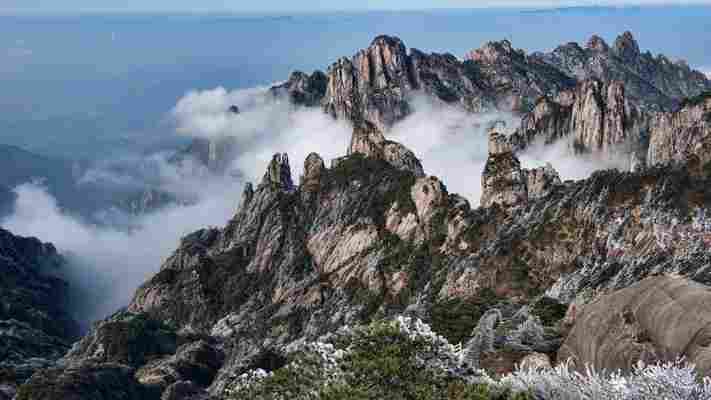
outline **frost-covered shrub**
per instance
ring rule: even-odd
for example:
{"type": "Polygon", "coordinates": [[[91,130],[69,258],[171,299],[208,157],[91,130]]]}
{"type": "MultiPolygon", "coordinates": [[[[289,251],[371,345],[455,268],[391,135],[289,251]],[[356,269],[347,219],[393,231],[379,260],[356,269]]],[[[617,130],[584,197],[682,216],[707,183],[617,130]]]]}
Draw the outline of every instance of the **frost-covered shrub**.
{"type": "Polygon", "coordinates": [[[552,369],[544,370],[519,370],[497,381],[489,380],[489,384],[511,389],[515,392],[523,392],[532,393],[538,398],[546,400],[650,400],[654,399],[675,400],[711,400],[711,378],[699,379],[692,365],[687,364],[681,361],[647,365],[640,363],[628,374],[624,375],[620,372],[610,373],[599,372],[589,368],[583,373],[574,371],[567,362],[552,369]]]}
{"type": "MultiPolygon", "coordinates": [[[[654,365],[639,364],[628,374],[599,372],[589,369],[584,373],[574,371],[567,362],[554,368],[518,370],[501,378],[492,378],[483,371],[463,367],[461,347],[453,345],[418,319],[400,317],[394,320],[376,322],[369,325],[342,329],[318,342],[295,344],[286,349],[290,362],[283,368],[270,372],[258,370],[236,377],[225,393],[227,399],[289,399],[348,400],[353,399],[490,400],[650,400],[654,399],[675,400],[711,400],[711,378],[698,379],[693,366],[681,361],[654,365]]],[[[516,330],[516,335],[523,341],[540,338],[541,328],[539,318],[532,317],[525,320],[516,330]]]]}

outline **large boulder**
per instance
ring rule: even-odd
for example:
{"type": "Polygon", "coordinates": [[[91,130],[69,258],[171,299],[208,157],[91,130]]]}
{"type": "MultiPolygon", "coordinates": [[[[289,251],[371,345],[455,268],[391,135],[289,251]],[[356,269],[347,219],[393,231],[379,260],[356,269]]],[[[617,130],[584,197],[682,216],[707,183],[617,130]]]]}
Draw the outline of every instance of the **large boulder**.
{"type": "Polygon", "coordinates": [[[639,361],[650,363],[665,360],[673,360],[683,357],[690,363],[695,364],[699,373],[707,377],[711,372],[711,288],[683,278],[666,275],[649,277],[629,287],[601,297],[578,311],[574,325],[558,353],[558,361],[571,360],[579,370],[589,365],[597,369],[616,370],[629,370],[639,361]]]}

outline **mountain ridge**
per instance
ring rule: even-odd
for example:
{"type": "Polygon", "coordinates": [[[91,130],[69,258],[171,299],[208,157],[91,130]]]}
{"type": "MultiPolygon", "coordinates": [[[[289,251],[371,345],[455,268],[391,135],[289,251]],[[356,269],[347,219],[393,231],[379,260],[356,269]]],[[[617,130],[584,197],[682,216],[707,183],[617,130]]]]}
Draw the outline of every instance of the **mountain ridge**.
{"type": "MultiPolygon", "coordinates": [[[[324,337],[340,329],[404,315],[423,319],[452,343],[460,342],[468,365],[505,375],[530,356],[552,365],[572,354],[581,370],[600,361],[569,338],[597,316],[596,301],[647,280],[670,274],[684,278],[673,282],[680,294],[699,289],[694,282],[711,285],[711,223],[709,218],[711,163],[707,156],[709,103],[704,96],[676,111],[654,111],[643,102],[661,106],[658,95],[639,100],[623,81],[595,77],[577,81],[540,60],[520,53],[505,41],[484,45],[467,64],[447,55],[408,54],[400,39],[379,35],[369,48],[331,65],[327,86],[306,82],[315,75],[297,74],[277,90],[302,106],[320,106],[333,117],[348,120],[354,128],[347,154],[327,168],[321,156],[313,152],[304,161],[303,179],[293,180],[288,154],[275,153],[258,185],[245,185],[240,206],[224,227],[203,229],[186,236],[156,274],[137,290],[128,308],[98,323],[58,364],[35,373],[18,391],[21,400],[88,396],[92,391],[112,387],[116,394],[96,395],[96,399],[165,397],[184,390],[186,398],[230,398],[229,388],[239,384],[242,374],[257,370],[279,371],[289,362],[286,349],[324,337]],[[472,208],[468,200],[448,191],[444,181],[426,174],[426,168],[404,144],[385,139],[389,127],[410,113],[407,92],[420,89],[447,103],[463,106],[473,112],[500,106],[523,115],[524,137],[577,137],[581,150],[592,151],[623,141],[637,119],[651,126],[652,162],[632,171],[602,170],[583,180],[562,182],[553,167],[522,169],[516,150],[529,143],[502,125],[491,126],[485,170],[461,172],[482,175],[482,207],[472,208]],[[83,378],[89,383],[78,388],[72,383],[83,378]]],[[[623,346],[630,358],[605,360],[606,365],[629,367],[629,361],[664,361],[667,356],[692,356],[695,349],[670,345],[654,325],[634,322],[669,302],[657,298],[632,310],[615,310],[607,327],[633,333],[623,346]],[[639,347],[649,351],[637,358],[639,347]]],[[[612,50],[596,37],[587,51],[599,60],[612,50]]],[[[622,35],[616,52],[638,54],[631,35],[622,35]]],[[[606,348],[607,330],[590,338],[606,348]]],[[[709,375],[705,363],[697,371],[709,375]]]]}

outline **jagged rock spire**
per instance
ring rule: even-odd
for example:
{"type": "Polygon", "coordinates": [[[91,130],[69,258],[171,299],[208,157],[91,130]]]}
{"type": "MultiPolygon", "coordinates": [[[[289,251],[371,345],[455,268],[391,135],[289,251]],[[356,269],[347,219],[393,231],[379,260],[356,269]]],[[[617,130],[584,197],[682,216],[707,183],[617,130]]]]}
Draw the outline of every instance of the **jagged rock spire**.
{"type": "Polygon", "coordinates": [[[490,128],[488,145],[489,155],[482,176],[482,192],[481,203],[482,207],[488,207],[496,203],[505,207],[509,207],[523,204],[532,199],[543,197],[550,193],[551,189],[561,182],[558,174],[549,163],[543,167],[528,170],[522,168],[519,160],[513,152],[511,140],[504,132],[507,126],[502,122],[497,122],[490,128]]]}
{"type": "Polygon", "coordinates": [[[503,131],[506,127],[504,121],[496,121],[489,130],[488,145],[488,149],[489,155],[496,155],[508,153],[512,153],[512,147],[507,135],[503,131]]]}
{"type": "Polygon", "coordinates": [[[325,165],[324,161],[320,155],[312,151],[307,157],[304,163],[304,173],[302,179],[302,183],[304,191],[316,191],[320,186],[320,179],[325,170],[325,165]]]}
{"type": "Polygon", "coordinates": [[[369,124],[362,124],[354,128],[348,152],[349,155],[358,153],[371,158],[384,160],[396,168],[412,172],[415,176],[420,177],[425,176],[423,167],[420,161],[413,152],[403,145],[397,142],[386,140],[383,134],[376,128],[369,124]]]}
{"type": "Polygon", "coordinates": [[[640,54],[640,49],[638,44],[633,35],[630,31],[625,31],[622,35],[618,36],[615,42],[614,46],[614,50],[615,54],[626,62],[633,62],[639,58],[640,54]]]}
{"type": "Polygon", "coordinates": [[[328,83],[323,105],[326,112],[337,118],[351,120],[355,125],[366,122],[383,132],[410,113],[410,108],[405,97],[407,90],[414,86],[409,68],[410,64],[405,45],[400,39],[388,36],[378,36],[368,48],[360,51],[352,58],[341,58],[328,69],[328,83]]]}
{"type": "Polygon", "coordinates": [[[247,182],[243,190],[241,202],[241,205],[244,206],[250,203],[254,196],[254,191],[253,186],[251,182],[247,182]]]}
{"type": "Polygon", "coordinates": [[[512,147],[506,135],[501,131],[506,125],[502,123],[496,123],[490,128],[488,145],[489,155],[482,176],[482,188],[481,205],[486,208],[496,203],[505,206],[512,206],[526,202],[528,198],[526,186],[526,180],[519,161],[512,151],[512,147]]]}
{"type": "Polygon", "coordinates": [[[294,187],[291,175],[291,171],[287,153],[276,153],[273,157],[262,180],[262,185],[273,185],[285,189],[291,189],[294,187]]]}
{"type": "Polygon", "coordinates": [[[599,52],[609,52],[609,46],[604,39],[597,35],[593,35],[588,41],[586,45],[587,49],[599,52]]]}

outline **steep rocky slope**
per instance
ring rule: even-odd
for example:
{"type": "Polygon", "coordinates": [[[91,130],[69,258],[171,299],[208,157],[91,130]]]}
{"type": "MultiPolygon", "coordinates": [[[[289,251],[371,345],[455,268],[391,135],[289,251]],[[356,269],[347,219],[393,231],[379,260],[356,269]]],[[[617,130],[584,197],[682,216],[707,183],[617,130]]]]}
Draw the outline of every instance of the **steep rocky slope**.
{"type": "Polygon", "coordinates": [[[15,385],[24,381],[36,370],[47,366],[64,354],[79,334],[79,327],[69,316],[65,307],[67,283],[56,277],[63,262],[52,245],[43,243],[36,239],[18,237],[0,228],[0,266],[2,273],[0,284],[0,398],[5,399],[4,394],[13,391],[15,385]]]}
{"type": "MultiPolygon", "coordinates": [[[[639,173],[600,171],[587,180],[562,184],[553,179],[545,194],[523,198],[513,204],[493,202],[491,207],[472,210],[465,199],[450,193],[438,178],[421,176],[356,152],[327,169],[315,153],[307,159],[302,185],[293,185],[287,156],[276,155],[258,187],[246,186],[242,206],[224,229],[206,229],[188,236],[155,277],[138,290],[124,319],[144,318],[170,327],[171,335],[208,338],[227,356],[215,378],[198,383],[218,396],[242,372],[258,366],[270,369],[280,366],[280,349],[296,341],[316,337],[344,326],[404,312],[425,318],[450,339],[468,342],[472,362],[503,373],[531,353],[544,351],[553,359],[564,332],[560,312],[550,312],[566,304],[582,304],[605,290],[625,287],[653,273],[674,272],[711,284],[706,270],[711,266],[706,208],[711,200],[707,174],[694,158],[688,165],[656,167],[639,173]],[[546,334],[529,343],[514,334],[529,319],[524,312],[545,323],[546,334]],[[496,340],[483,348],[477,332],[491,329],[496,340]],[[484,322],[493,308],[502,314],[487,329],[484,322]]],[[[27,398],[39,398],[30,388],[66,384],[67,368],[116,368],[115,363],[142,371],[162,357],[176,358],[174,347],[159,351],[150,346],[137,348],[137,359],[107,357],[107,351],[74,351],[67,356],[72,366],[36,376],[26,387],[27,398]]],[[[82,342],[80,349],[108,349],[107,345],[85,345],[89,342],[116,343],[115,351],[125,353],[125,346],[111,338],[124,329],[107,321],[82,342]]],[[[490,163],[497,164],[501,153],[494,140],[490,163]]],[[[133,382],[144,376],[135,371],[133,382]]]]}

